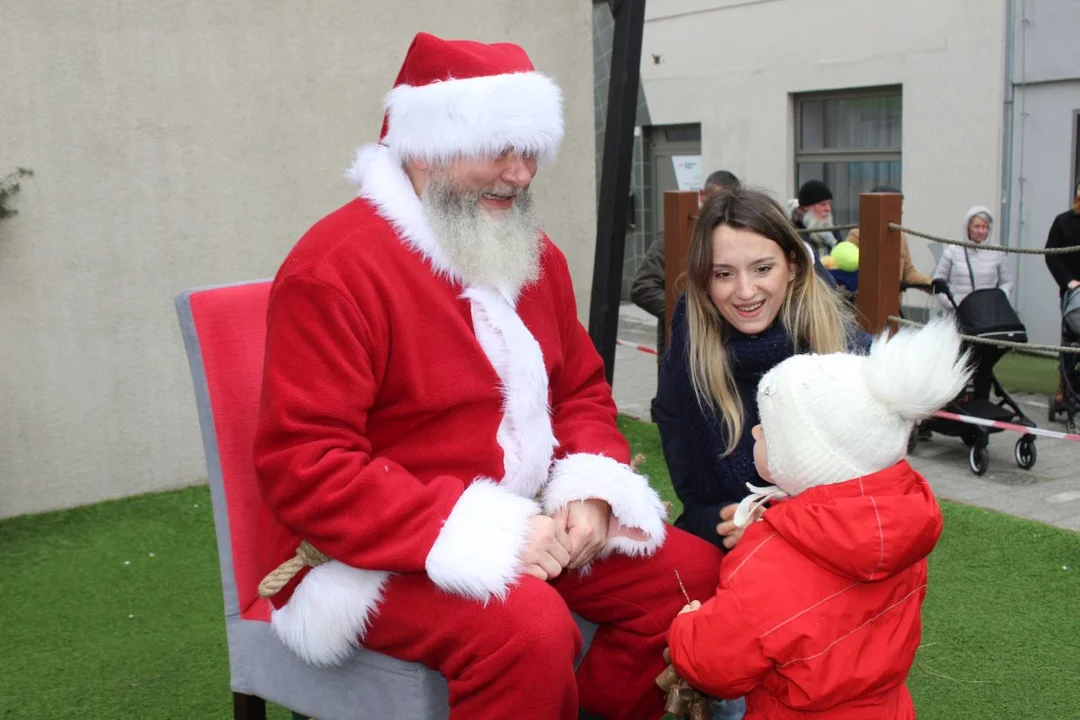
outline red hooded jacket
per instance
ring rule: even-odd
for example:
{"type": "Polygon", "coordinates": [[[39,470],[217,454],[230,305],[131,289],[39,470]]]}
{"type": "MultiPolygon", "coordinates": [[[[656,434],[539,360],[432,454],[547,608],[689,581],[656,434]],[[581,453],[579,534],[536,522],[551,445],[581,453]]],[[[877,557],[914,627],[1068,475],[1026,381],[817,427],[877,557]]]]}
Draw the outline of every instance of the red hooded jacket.
{"type": "Polygon", "coordinates": [[[921,638],[921,607],[927,583],[927,558],[943,529],[940,509],[926,480],[903,461],[874,475],[833,485],[814,487],[765,511],[762,521],[753,524],[723,561],[718,592],[697,611],[678,616],[669,631],[670,656],[677,672],[692,685],[719,698],[747,697],[746,720],[810,718],[897,720],[915,717],[912,701],[904,684],[921,638]]]}

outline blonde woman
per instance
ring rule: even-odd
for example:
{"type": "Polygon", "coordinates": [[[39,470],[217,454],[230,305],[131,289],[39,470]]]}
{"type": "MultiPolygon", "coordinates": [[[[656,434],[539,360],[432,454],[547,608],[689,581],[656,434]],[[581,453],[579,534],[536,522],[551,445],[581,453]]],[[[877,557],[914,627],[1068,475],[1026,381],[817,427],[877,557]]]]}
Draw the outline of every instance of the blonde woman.
{"type": "Polygon", "coordinates": [[[671,343],[661,362],[656,412],[664,452],[676,493],[685,507],[675,525],[727,550],[734,546],[741,534],[732,519],[736,505],[748,494],[746,483],[765,484],[754,468],[752,428],[758,423],[756,389],[762,374],[797,352],[830,353],[869,346],[870,336],[857,330],[843,301],[815,271],[811,256],[781,207],[766,194],[745,187],[709,197],[701,209],[690,243],[687,267],[687,289],[673,313],[671,343]]]}

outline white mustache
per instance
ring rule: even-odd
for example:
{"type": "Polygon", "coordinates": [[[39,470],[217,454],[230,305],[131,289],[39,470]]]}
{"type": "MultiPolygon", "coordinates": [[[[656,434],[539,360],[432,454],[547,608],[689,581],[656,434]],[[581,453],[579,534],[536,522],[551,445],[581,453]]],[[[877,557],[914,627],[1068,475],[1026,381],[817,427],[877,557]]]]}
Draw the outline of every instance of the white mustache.
{"type": "Polygon", "coordinates": [[[503,185],[493,185],[483,189],[481,193],[485,193],[505,197],[517,197],[524,192],[525,189],[511,184],[507,184],[503,185]]]}

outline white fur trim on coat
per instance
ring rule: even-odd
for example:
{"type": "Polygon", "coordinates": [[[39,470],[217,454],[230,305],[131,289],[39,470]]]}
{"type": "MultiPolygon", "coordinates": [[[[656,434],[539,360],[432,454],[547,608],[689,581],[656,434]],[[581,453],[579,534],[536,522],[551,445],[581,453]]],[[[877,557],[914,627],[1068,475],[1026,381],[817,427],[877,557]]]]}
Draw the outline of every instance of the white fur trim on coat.
{"type": "Polygon", "coordinates": [[[428,260],[436,275],[458,282],[462,281],[461,277],[452,267],[428,222],[420,200],[402,165],[401,159],[387,147],[380,145],[369,145],[359,149],[353,164],[347,174],[348,180],[359,188],[359,195],[373,204],[381,216],[392,225],[406,245],[428,260]]]}
{"type": "Polygon", "coordinates": [[[458,157],[498,156],[509,148],[536,155],[548,160],[553,159],[563,136],[562,97],[559,87],[549,78],[537,72],[524,72],[444,81],[421,86],[400,85],[389,92],[383,104],[389,116],[387,133],[382,142],[395,150],[399,157],[435,162],[443,162],[458,157]]]}
{"type": "Polygon", "coordinates": [[[361,641],[370,623],[389,573],[355,568],[337,561],[332,560],[311,570],[304,577],[285,606],[272,612],[271,623],[273,631],[284,645],[307,663],[318,666],[340,665],[361,641]]]}
{"type": "MultiPolygon", "coordinates": [[[[471,303],[474,327],[478,341],[500,379],[504,413],[496,438],[504,454],[504,474],[501,482],[523,496],[534,497],[548,474],[556,442],[553,435],[548,405],[548,379],[540,346],[517,314],[512,304],[516,298],[507,298],[484,288],[470,287],[463,294],[471,303]]],[[[374,204],[380,215],[394,227],[406,245],[426,259],[437,274],[460,283],[462,278],[451,266],[428,223],[422,206],[397,156],[385,146],[368,146],[358,151],[356,160],[349,172],[349,179],[360,188],[360,195],[374,204]]]]}
{"type": "Polygon", "coordinates": [[[464,294],[471,304],[474,328],[477,339],[500,379],[503,402],[503,416],[495,436],[503,452],[504,472],[500,485],[524,497],[534,497],[546,481],[556,445],[548,404],[548,378],[540,346],[508,301],[500,294],[478,287],[470,287],[464,294]]]}
{"type": "Polygon", "coordinates": [[[665,520],[666,510],[657,493],[649,485],[646,478],[628,466],[603,455],[578,453],[556,461],[542,499],[545,512],[553,514],[570,502],[592,498],[603,500],[609,504],[618,527],[611,532],[604,553],[618,551],[628,555],[650,555],[663,544],[666,532],[665,520]]]}
{"type": "Polygon", "coordinates": [[[541,512],[535,501],[515,494],[487,479],[477,479],[469,486],[458,500],[427,557],[425,567],[427,574],[436,585],[449,592],[486,603],[493,597],[505,599],[513,582],[519,577],[520,557],[527,544],[530,528],[529,518],[541,512]]]}

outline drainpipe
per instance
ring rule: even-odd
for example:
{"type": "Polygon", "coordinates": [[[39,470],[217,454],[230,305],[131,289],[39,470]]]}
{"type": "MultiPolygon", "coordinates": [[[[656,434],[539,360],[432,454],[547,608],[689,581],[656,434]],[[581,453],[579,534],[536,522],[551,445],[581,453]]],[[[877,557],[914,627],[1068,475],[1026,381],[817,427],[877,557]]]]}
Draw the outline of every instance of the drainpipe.
{"type": "Polygon", "coordinates": [[[1014,56],[1016,24],[1015,19],[1015,0],[1006,0],[1004,83],[1001,198],[1001,218],[998,224],[1001,232],[1001,242],[1003,246],[1010,246],[1013,179],[1014,104],[1015,87],[1014,82],[1014,56]]]}

